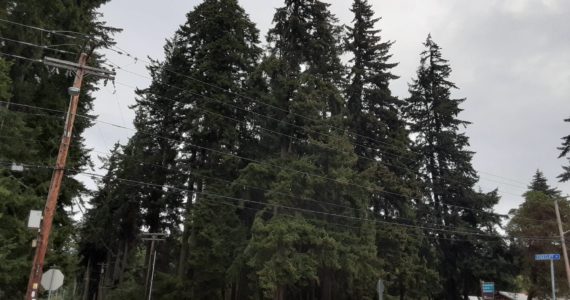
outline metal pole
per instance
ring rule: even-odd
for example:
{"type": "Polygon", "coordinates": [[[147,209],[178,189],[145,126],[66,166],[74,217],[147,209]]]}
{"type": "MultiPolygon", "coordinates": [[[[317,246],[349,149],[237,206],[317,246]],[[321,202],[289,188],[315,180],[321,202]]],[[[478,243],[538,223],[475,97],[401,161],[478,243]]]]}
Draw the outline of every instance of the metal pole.
{"type": "MultiPolygon", "coordinates": [[[[71,141],[74,123],[79,100],[79,94],[71,95],[71,99],[66,119],[63,136],[61,140],[55,168],[51,179],[49,191],[44,210],[42,223],[39,234],[38,243],[33,261],[26,293],[26,300],[32,300],[37,299],[38,295],[39,284],[43,271],[43,266],[52,226],[54,216],[65,168],[69,148],[71,141]]],[[[80,89],[82,84],[84,73],[85,75],[84,67],[87,60],[87,54],[81,53],[79,60],[79,64],[73,85],[74,88],[80,89]]]]}
{"type": "Polygon", "coordinates": [[[554,269],[554,260],[551,259],[550,261],[551,269],[551,276],[552,294],[552,299],[555,300],[556,300],[555,282],[554,269]]]}
{"type": "Polygon", "coordinates": [[[153,256],[152,273],[151,272],[150,284],[149,291],[148,300],[151,300],[152,291],[153,285],[153,281],[155,269],[156,257],[156,253],[157,251],[155,249],[153,256]]]}
{"type": "Polygon", "coordinates": [[[558,200],[555,199],[554,204],[555,202],[555,208],[557,220],[559,231],[561,242],[564,258],[565,268],[566,270],[567,280],[569,288],[570,288],[570,264],[568,259],[567,246],[566,248],[565,238],[560,215],[558,203],[558,200]]]}
{"type": "Polygon", "coordinates": [[[148,260],[147,271],[145,282],[145,299],[147,298],[147,294],[149,298],[150,296],[149,289],[150,281],[151,281],[152,265],[153,255],[155,251],[155,241],[156,241],[154,236],[152,236],[151,243],[148,260]]]}
{"type": "Polygon", "coordinates": [[[52,291],[53,281],[53,277],[54,279],[53,273],[50,279],[50,283],[48,295],[48,300],[52,299],[51,298],[52,291]]]}

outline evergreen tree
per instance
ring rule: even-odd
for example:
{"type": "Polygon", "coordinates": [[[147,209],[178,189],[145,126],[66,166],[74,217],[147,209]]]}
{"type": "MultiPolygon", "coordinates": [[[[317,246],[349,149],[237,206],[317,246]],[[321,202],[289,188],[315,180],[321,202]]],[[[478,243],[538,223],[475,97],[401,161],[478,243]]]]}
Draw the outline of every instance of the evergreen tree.
{"type": "MultiPolygon", "coordinates": [[[[54,165],[64,124],[63,117],[31,108],[25,108],[16,104],[44,107],[60,111],[67,111],[69,97],[66,92],[72,81],[64,72],[52,73],[43,65],[25,60],[7,57],[11,65],[9,72],[10,79],[9,90],[13,96],[10,105],[0,104],[11,111],[17,111],[19,117],[3,117],[3,132],[10,132],[10,151],[2,153],[8,156],[11,151],[19,151],[16,157],[10,157],[10,160],[42,165],[54,165]],[[19,138],[28,139],[24,148],[17,148],[19,138]]],[[[106,0],[84,2],[49,2],[32,0],[0,1],[0,15],[6,20],[49,29],[62,30],[79,33],[76,39],[57,34],[48,34],[44,32],[12,23],[2,22],[0,29],[4,38],[49,46],[57,44],[75,44],[79,46],[66,46],[58,49],[76,52],[88,42],[84,35],[91,35],[98,41],[110,42],[109,37],[115,30],[107,27],[101,22],[97,20],[99,16],[96,11],[106,0]]],[[[77,118],[69,154],[66,174],[59,199],[46,260],[46,266],[57,265],[73,279],[75,259],[71,250],[74,241],[73,222],[70,208],[73,204],[72,200],[86,191],[82,184],[73,177],[76,173],[89,165],[88,152],[83,143],[82,132],[92,124],[88,119],[77,118]]],[[[0,181],[10,181],[9,177],[16,176],[19,183],[15,186],[6,182],[5,188],[11,186],[10,198],[16,206],[3,206],[0,215],[8,215],[16,220],[26,220],[30,209],[42,210],[52,174],[46,169],[32,172],[28,171],[18,174],[0,174],[0,181]]],[[[25,289],[33,252],[29,247],[34,236],[20,229],[4,232],[3,240],[16,242],[20,250],[8,256],[20,265],[13,275],[16,279],[8,284],[14,293],[9,296],[17,299],[25,289]]],[[[63,54],[5,40],[0,47],[1,52],[39,60],[44,56],[75,61],[77,56],[69,54],[63,54]]],[[[87,114],[91,108],[93,100],[91,94],[95,89],[96,77],[87,77],[81,90],[79,114],[87,114]]],[[[95,53],[92,54],[88,65],[97,67],[102,58],[95,53]]],[[[100,43],[89,43],[89,47],[100,46],[100,43]]]]}
{"type": "MultiPolygon", "coordinates": [[[[228,196],[234,195],[230,183],[237,175],[237,171],[244,163],[231,155],[243,156],[255,143],[247,129],[247,117],[248,100],[236,94],[248,94],[249,79],[254,70],[261,51],[258,47],[258,31],[235,0],[206,0],[187,15],[187,20],[165,46],[165,62],[154,62],[149,68],[153,80],[149,88],[138,91],[135,125],[137,132],[129,142],[119,159],[123,178],[153,184],[132,190],[119,187],[111,199],[133,199],[132,205],[122,205],[132,214],[132,221],[128,223],[130,233],[118,235],[117,252],[127,245],[129,250],[141,245],[138,240],[130,242],[143,226],[152,232],[169,232],[168,246],[160,247],[157,261],[157,290],[167,289],[173,286],[189,285],[189,288],[169,293],[169,297],[189,297],[196,299],[219,297],[237,291],[237,284],[245,275],[240,272],[229,274],[235,255],[245,242],[245,229],[241,222],[239,209],[217,195],[228,196]],[[182,233],[177,228],[184,224],[182,233]],[[184,186],[189,192],[180,192],[184,186]]],[[[131,251],[130,259],[121,261],[134,269],[140,262],[131,251]]],[[[120,295],[119,290],[131,285],[130,280],[117,283],[114,295],[120,295]]],[[[114,180],[102,185],[101,193],[107,194],[106,189],[114,190],[114,180]]],[[[130,276],[144,281],[144,271],[138,270],[130,276]]],[[[145,262],[150,255],[148,247],[145,262]]]]}
{"type": "MultiPolygon", "coordinates": [[[[422,220],[431,226],[442,226],[483,233],[494,233],[494,228],[500,221],[496,215],[485,212],[499,201],[495,193],[485,194],[472,190],[478,179],[476,173],[471,164],[472,153],[466,149],[469,145],[467,136],[458,130],[469,123],[456,118],[462,110],[459,106],[465,99],[451,99],[451,90],[457,87],[449,80],[451,69],[447,61],[442,56],[440,47],[428,36],[425,45],[426,49],[421,53],[421,64],[417,72],[417,77],[410,86],[410,95],[406,112],[410,122],[411,133],[415,135],[414,142],[414,149],[421,164],[420,173],[425,191],[425,206],[420,210],[425,210],[421,216],[422,220]]],[[[455,240],[453,235],[442,232],[430,232],[436,239],[436,246],[439,252],[440,262],[438,267],[442,282],[442,290],[439,299],[457,299],[476,292],[480,283],[473,262],[480,261],[481,254],[480,249],[486,249],[486,245],[472,236],[460,236],[463,240],[455,240]]]]}
{"type": "MultiPolygon", "coordinates": [[[[558,239],[532,239],[528,237],[541,237],[552,236],[554,232],[558,232],[554,204],[555,199],[559,202],[560,211],[563,219],[570,214],[570,203],[559,196],[560,192],[550,187],[541,172],[537,170],[529,186],[528,191],[524,194],[525,200],[517,209],[513,209],[510,213],[512,217],[507,227],[507,232],[520,252],[520,257],[517,263],[522,279],[522,284],[520,288],[528,292],[529,299],[538,299],[547,298],[551,292],[549,285],[550,272],[548,263],[541,263],[534,260],[535,253],[556,253],[560,251],[560,245],[558,239]]],[[[556,272],[557,282],[563,282],[567,279],[561,263],[556,272]]],[[[558,288],[561,295],[568,294],[567,285],[560,284],[558,288]]]]}
{"type": "MultiPolygon", "coordinates": [[[[415,161],[409,147],[410,143],[402,114],[404,102],[391,95],[389,87],[390,81],[397,78],[390,70],[398,64],[388,62],[391,57],[389,53],[392,43],[382,41],[379,31],[375,27],[380,18],[374,18],[372,7],[366,0],[355,0],[352,7],[354,15],[353,26],[348,28],[349,34],[345,41],[347,48],[353,56],[351,60],[352,65],[346,92],[349,125],[356,154],[359,156],[356,170],[367,172],[376,178],[376,189],[384,191],[373,194],[373,207],[376,217],[384,221],[399,222],[398,218],[414,219],[409,196],[417,195],[415,161]]],[[[377,233],[378,256],[384,261],[383,269],[391,281],[401,283],[388,291],[398,295],[402,298],[411,297],[410,293],[423,293],[435,279],[429,277],[430,271],[420,272],[410,270],[425,268],[426,257],[420,257],[420,249],[423,245],[413,238],[406,238],[410,234],[419,234],[408,229],[392,226],[379,225],[377,233]]]]}
{"type": "Polygon", "coordinates": [[[239,284],[245,280],[246,273],[240,271],[244,264],[234,263],[237,254],[243,251],[248,226],[242,216],[242,209],[236,208],[237,203],[223,197],[240,195],[232,189],[230,183],[238,176],[238,172],[247,162],[236,157],[252,157],[249,153],[257,143],[251,132],[251,116],[248,112],[252,105],[249,97],[241,95],[250,95],[251,79],[261,54],[258,30],[236,0],[206,0],[187,15],[186,23],[177,31],[176,46],[185,69],[180,71],[188,80],[183,84],[186,91],[180,112],[183,116],[181,127],[183,133],[182,152],[179,161],[179,167],[187,176],[187,186],[195,192],[187,201],[178,274],[190,280],[192,288],[188,292],[191,299],[223,298],[230,294],[233,299],[247,294],[247,285],[239,284]]]}
{"type": "MultiPolygon", "coordinates": [[[[135,152],[134,138],[125,146],[115,145],[110,157],[104,159],[105,163],[103,167],[107,170],[107,174],[99,180],[99,188],[90,201],[91,208],[85,213],[80,231],[80,238],[78,242],[80,260],[80,264],[83,268],[83,295],[89,299],[96,297],[112,299],[121,299],[121,297],[113,298],[116,290],[123,292],[131,288],[133,278],[137,282],[144,282],[144,277],[142,273],[144,262],[140,260],[139,235],[143,222],[142,202],[140,197],[144,195],[145,190],[139,185],[130,183],[140,171],[141,155],[135,152]]],[[[135,288],[136,296],[143,297],[141,293],[142,287],[139,283],[135,288]]]]}
{"type": "MultiPolygon", "coordinates": [[[[558,148],[561,152],[559,156],[559,158],[561,158],[567,156],[570,152],[570,135],[569,135],[562,138],[563,140],[562,146],[558,148]]],[[[565,182],[569,180],[570,180],[570,165],[568,166],[563,166],[563,173],[558,176],[561,182],[565,182]]],[[[566,122],[570,122],[570,118],[563,120],[566,122]]],[[[570,160],[570,156],[569,158],[569,162],[570,160]]]]}
{"type": "MultiPolygon", "coordinates": [[[[85,240],[83,255],[83,263],[86,268],[97,268],[98,260],[110,261],[113,252],[121,254],[112,262],[115,267],[104,280],[113,288],[124,289],[123,284],[131,284],[124,276],[128,268],[135,268],[140,262],[136,256],[139,249],[145,249],[143,266],[146,266],[151,256],[149,243],[141,243],[140,234],[144,225],[146,232],[157,233],[171,233],[166,243],[175,243],[180,223],[179,212],[185,195],[179,192],[173,193],[169,191],[168,186],[182,186],[183,180],[176,168],[176,160],[179,145],[181,116],[173,103],[180,91],[172,87],[184,81],[166,70],[176,55],[172,43],[168,42],[165,47],[166,63],[154,62],[147,67],[153,80],[148,88],[137,91],[135,125],[136,133],[122,149],[117,148],[109,160],[107,179],[103,180],[97,196],[93,198],[94,205],[90,214],[97,215],[102,214],[114,228],[113,249],[104,249],[103,256],[99,248],[91,244],[94,240],[85,240]],[[129,182],[145,182],[151,184],[139,186],[131,186],[129,182]],[[128,182],[115,179],[117,177],[128,180],[128,182]],[[105,211],[114,207],[111,214],[105,211]]],[[[88,289],[91,294],[97,293],[101,278],[90,278],[88,289]]],[[[139,282],[145,282],[145,270],[138,270],[132,275],[139,282]]],[[[167,272],[172,271],[172,266],[158,263],[157,271],[167,272]]],[[[161,252],[157,259],[159,261],[172,259],[169,253],[161,252]]],[[[92,225],[86,223],[87,229],[92,225]]]]}
{"type": "Polygon", "coordinates": [[[0,258],[3,262],[0,266],[0,298],[22,294],[22,277],[29,272],[30,266],[27,255],[30,251],[29,242],[33,235],[26,225],[25,218],[19,218],[27,215],[30,208],[42,200],[34,194],[34,190],[20,180],[32,170],[27,170],[20,172],[12,170],[12,163],[28,161],[37,154],[32,151],[27,151],[34,142],[34,132],[26,127],[21,114],[8,110],[5,103],[11,101],[11,80],[8,75],[10,66],[5,60],[0,59],[0,102],[0,128],[2,132],[0,139],[0,258]],[[9,136],[4,134],[10,132],[9,136]]]}
{"type": "Polygon", "coordinates": [[[269,203],[257,216],[252,228],[252,236],[246,249],[247,262],[255,273],[254,285],[263,298],[282,299],[300,298],[317,299],[347,298],[371,299],[374,293],[368,287],[373,286],[378,274],[374,229],[370,222],[362,221],[346,223],[346,219],[335,215],[363,218],[367,217],[369,191],[365,188],[355,187],[342,182],[357,182],[365,187],[370,183],[367,177],[355,171],[357,158],[354,154],[344,127],[345,104],[339,88],[343,85],[343,67],[340,62],[340,29],[325,3],[318,1],[287,0],[284,7],[278,8],[274,17],[274,26],[268,33],[269,52],[262,65],[270,93],[268,101],[271,106],[255,105],[257,109],[270,118],[255,120],[265,128],[277,129],[279,136],[261,138],[261,145],[269,145],[262,163],[250,163],[241,173],[239,181],[256,186],[252,180],[263,178],[262,186],[269,191],[252,194],[252,200],[269,203]],[[317,213],[308,214],[302,211],[326,212],[330,217],[317,213]]]}
{"type": "MultiPolygon", "coordinates": [[[[403,102],[392,96],[389,87],[389,81],[398,78],[389,71],[398,64],[387,62],[392,57],[389,53],[392,42],[381,42],[380,31],[374,28],[379,19],[374,17],[371,5],[365,0],[355,0],[351,9],[354,14],[353,27],[348,27],[349,35],[346,40],[347,48],[354,57],[351,59],[352,65],[350,76],[350,83],[347,89],[347,103],[351,128],[354,133],[355,153],[371,160],[381,157],[386,157],[388,153],[397,150],[388,148],[386,152],[383,151],[391,137],[390,134],[400,133],[404,148],[407,140],[404,124],[399,115],[403,102]]],[[[370,161],[360,158],[359,165],[371,165],[370,161]]],[[[393,155],[399,155],[401,151],[393,155]]]]}
{"type": "Polygon", "coordinates": [[[532,180],[529,186],[528,187],[529,192],[541,192],[545,195],[551,197],[559,197],[561,192],[554,188],[552,188],[548,185],[547,180],[544,176],[544,174],[539,170],[537,170],[534,175],[532,180]]]}

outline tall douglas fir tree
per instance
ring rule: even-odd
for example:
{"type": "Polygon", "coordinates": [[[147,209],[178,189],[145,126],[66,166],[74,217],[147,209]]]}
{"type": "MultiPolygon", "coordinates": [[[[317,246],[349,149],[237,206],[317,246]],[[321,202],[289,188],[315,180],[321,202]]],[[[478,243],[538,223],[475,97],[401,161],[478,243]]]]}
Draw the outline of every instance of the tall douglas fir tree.
{"type": "Polygon", "coordinates": [[[342,120],[346,110],[341,91],[344,69],[341,63],[340,28],[326,3],[316,0],[287,0],[284,7],[278,8],[274,17],[273,26],[268,32],[269,52],[262,65],[270,93],[269,106],[264,106],[267,118],[260,120],[259,125],[278,132],[278,136],[262,138],[261,143],[272,140],[262,162],[249,164],[241,173],[241,181],[252,185],[257,178],[263,178],[267,191],[255,195],[256,202],[268,203],[256,216],[252,230],[252,235],[245,252],[248,266],[254,270],[256,287],[263,297],[279,300],[299,298],[318,299],[346,298],[372,299],[374,293],[369,287],[374,285],[378,273],[374,229],[370,221],[363,221],[368,215],[370,180],[356,171],[357,158],[354,154],[342,120]]]}
{"type": "MultiPolygon", "coordinates": [[[[137,132],[119,153],[110,158],[110,162],[117,160],[119,174],[130,180],[153,183],[136,189],[120,188],[109,197],[97,197],[93,200],[114,202],[117,197],[125,200],[118,211],[127,214],[117,219],[120,223],[115,252],[128,257],[118,261],[120,265],[127,265],[126,271],[136,269],[148,262],[150,251],[138,238],[143,225],[150,232],[168,232],[166,243],[159,248],[157,259],[157,273],[166,275],[156,277],[156,289],[170,291],[162,293],[166,297],[200,299],[232,297],[246,297],[247,283],[239,285],[248,277],[239,267],[233,267],[236,253],[242,252],[246,240],[247,220],[242,220],[242,213],[235,201],[228,201],[229,197],[236,196],[231,184],[246,161],[237,159],[257,144],[247,130],[252,122],[247,110],[251,105],[246,98],[261,51],[258,45],[258,31],[236,0],[205,0],[186,15],[187,19],[164,48],[166,59],[162,62],[154,62],[148,67],[153,80],[149,87],[138,91],[135,125],[137,132]],[[145,259],[136,258],[137,249],[145,249],[145,259]],[[168,289],[172,285],[185,288],[168,289]]],[[[142,286],[132,282],[145,282],[145,272],[140,269],[127,275],[131,277],[121,280],[125,267],[116,267],[120,272],[114,280],[104,279],[110,283],[112,297],[119,298],[125,295],[142,297],[142,286]]],[[[108,176],[100,192],[119,186],[129,185],[108,176]]],[[[94,209],[107,209],[108,205],[96,205],[94,209]]]]}
{"type": "MultiPolygon", "coordinates": [[[[352,54],[349,82],[346,89],[347,109],[350,132],[356,155],[358,155],[357,170],[369,174],[373,179],[377,190],[372,195],[372,206],[375,217],[382,221],[399,222],[401,218],[410,220],[414,218],[412,197],[418,195],[416,160],[410,148],[411,143],[402,112],[405,102],[392,95],[389,87],[390,81],[398,78],[390,72],[398,64],[389,62],[391,42],[382,40],[380,33],[376,26],[380,18],[375,18],[372,6],[365,0],[354,0],[352,7],[354,18],[346,39],[347,50],[352,54]]],[[[421,234],[417,230],[395,226],[387,226],[383,223],[378,225],[377,232],[378,255],[382,262],[383,278],[395,283],[389,286],[388,293],[397,295],[402,299],[427,294],[434,281],[435,271],[429,269],[426,262],[430,257],[420,254],[421,248],[429,247],[426,240],[410,238],[410,234],[421,234]]]]}
{"type": "Polygon", "coordinates": [[[232,189],[232,183],[239,175],[238,171],[250,162],[240,157],[252,157],[251,151],[258,144],[250,129],[254,123],[250,96],[252,83],[251,76],[255,73],[261,54],[259,46],[259,32],[237,0],[206,0],[187,15],[187,21],[177,32],[178,59],[185,65],[179,76],[184,79],[183,106],[178,110],[181,115],[182,149],[177,165],[187,177],[186,185],[194,192],[186,202],[184,227],[178,274],[191,283],[190,298],[201,299],[231,297],[243,297],[248,293],[244,266],[235,256],[243,250],[251,221],[247,216],[249,210],[238,207],[243,204],[229,199],[240,197],[240,190],[232,189]]]}
{"type": "MultiPolygon", "coordinates": [[[[407,100],[406,114],[409,119],[411,132],[414,136],[413,149],[417,154],[416,158],[420,163],[420,173],[424,195],[424,203],[419,208],[419,215],[422,221],[432,227],[443,227],[454,230],[463,230],[483,234],[495,234],[495,228],[500,225],[500,217],[492,212],[492,208],[499,200],[496,191],[484,193],[473,190],[478,178],[471,162],[473,153],[467,149],[469,145],[468,137],[460,130],[470,123],[457,118],[462,110],[459,106],[465,99],[453,99],[450,92],[457,87],[449,79],[451,69],[447,60],[442,57],[441,49],[429,35],[424,44],[425,48],[421,55],[420,65],[415,78],[409,88],[410,96],[407,100]]],[[[464,235],[434,230],[425,233],[434,236],[439,258],[437,267],[441,278],[442,289],[439,295],[433,295],[439,299],[458,299],[478,292],[479,282],[495,270],[500,270],[490,262],[496,258],[500,249],[493,250],[489,243],[473,235],[464,235]],[[488,266],[481,269],[481,265],[488,266]]],[[[502,242],[495,240],[491,242],[502,242]]]]}

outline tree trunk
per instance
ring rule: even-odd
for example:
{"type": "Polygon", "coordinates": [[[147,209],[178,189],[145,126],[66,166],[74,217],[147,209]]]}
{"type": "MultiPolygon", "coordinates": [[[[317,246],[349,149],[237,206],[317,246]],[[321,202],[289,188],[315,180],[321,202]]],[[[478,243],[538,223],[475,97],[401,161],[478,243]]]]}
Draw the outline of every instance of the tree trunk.
{"type": "Polygon", "coordinates": [[[90,288],[90,282],[91,264],[91,257],[89,257],[84,277],[84,283],[83,300],[87,300],[90,288]]]}
{"type": "Polygon", "coordinates": [[[191,192],[191,195],[187,201],[185,209],[186,214],[186,218],[184,221],[184,226],[182,235],[181,244],[180,254],[178,266],[178,276],[181,280],[186,273],[188,265],[187,261],[188,257],[188,252],[190,240],[191,230],[192,227],[191,222],[192,218],[191,215],[193,204],[193,197],[192,192],[194,188],[194,183],[192,180],[192,184],[188,185],[191,192]]]}
{"type": "Polygon", "coordinates": [[[125,270],[126,270],[128,263],[128,257],[129,247],[127,242],[125,242],[125,246],[123,254],[123,258],[121,261],[121,266],[118,279],[119,284],[123,282],[125,270]]]}
{"type": "Polygon", "coordinates": [[[277,288],[274,295],[273,300],[285,300],[284,294],[285,296],[285,287],[283,286],[281,286],[277,288]]]}
{"type": "Polygon", "coordinates": [[[330,270],[323,270],[320,275],[320,283],[321,287],[320,300],[332,300],[333,298],[332,290],[333,284],[333,277],[330,270]]]}

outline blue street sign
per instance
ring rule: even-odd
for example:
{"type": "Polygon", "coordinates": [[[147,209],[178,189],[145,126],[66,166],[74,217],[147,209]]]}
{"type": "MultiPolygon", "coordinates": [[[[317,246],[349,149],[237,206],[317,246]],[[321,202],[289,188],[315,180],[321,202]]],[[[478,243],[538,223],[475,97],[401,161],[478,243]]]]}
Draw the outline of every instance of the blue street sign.
{"type": "Polygon", "coordinates": [[[493,294],[495,291],[494,283],[492,282],[484,282],[482,285],[483,294],[484,293],[489,293],[493,294]]]}
{"type": "Polygon", "coordinates": [[[560,254],[536,254],[535,256],[535,260],[539,261],[546,260],[560,260],[560,254]]]}

